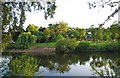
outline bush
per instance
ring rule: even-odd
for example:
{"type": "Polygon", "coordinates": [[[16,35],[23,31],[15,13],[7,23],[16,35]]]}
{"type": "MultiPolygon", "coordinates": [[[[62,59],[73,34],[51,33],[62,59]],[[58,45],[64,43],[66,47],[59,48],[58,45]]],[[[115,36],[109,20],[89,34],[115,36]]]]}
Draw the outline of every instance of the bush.
{"type": "Polygon", "coordinates": [[[112,43],[106,43],[101,46],[102,47],[98,47],[98,51],[107,52],[116,52],[120,51],[119,47],[120,49],[120,42],[110,42],[112,43]]]}
{"type": "Polygon", "coordinates": [[[35,35],[31,35],[31,32],[25,32],[21,34],[18,36],[18,38],[16,44],[15,43],[16,47],[14,48],[21,49],[29,49],[31,45],[32,45],[36,42],[37,38],[35,35]]]}
{"type": "Polygon", "coordinates": [[[65,53],[74,52],[77,45],[78,44],[76,40],[68,39],[62,39],[64,40],[59,40],[56,44],[56,53],[65,53]]]}
{"type": "Polygon", "coordinates": [[[76,52],[84,52],[89,51],[90,47],[90,43],[88,42],[80,42],[78,46],[76,48],[76,52]]]}

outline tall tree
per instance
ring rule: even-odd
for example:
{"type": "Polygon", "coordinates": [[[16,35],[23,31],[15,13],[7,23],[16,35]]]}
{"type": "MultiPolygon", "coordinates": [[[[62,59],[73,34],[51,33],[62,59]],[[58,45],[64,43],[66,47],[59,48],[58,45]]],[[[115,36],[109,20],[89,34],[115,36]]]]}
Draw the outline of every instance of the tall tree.
{"type": "Polygon", "coordinates": [[[80,40],[83,40],[85,37],[86,33],[86,29],[77,28],[76,30],[79,32],[79,36],[80,40]]]}
{"type": "Polygon", "coordinates": [[[47,27],[43,32],[44,41],[47,42],[49,41],[50,33],[50,31],[47,27]]]}
{"type": "Polygon", "coordinates": [[[120,31],[119,32],[120,28],[120,25],[118,24],[112,24],[110,27],[110,32],[112,33],[111,36],[112,40],[118,40],[120,31]]]}
{"type": "Polygon", "coordinates": [[[63,33],[67,32],[68,28],[68,24],[62,21],[63,22],[61,22],[54,24],[49,24],[50,33],[52,38],[55,38],[52,40],[56,40],[54,39],[56,38],[58,34],[62,34],[63,36],[63,33]]]}
{"type": "Polygon", "coordinates": [[[55,12],[56,7],[55,0],[37,0],[36,2],[34,1],[21,2],[20,0],[17,0],[13,2],[9,2],[9,0],[7,0],[2,2],[1,1],[2,9],[1,15],[2,19],[2,41],[3,39],[2,44],[3,42],[2,46],[5,48],[10,41],[11,43],[11,38],[14,33],[15,35],[15,32],[20,32],[20,33],[24,31],[23,29],[23,25],[26,19],[26,14],[24,13],[29,12],[30,12],[34,10],[34,11],[38,10],[44,13],[44,16],[46,20],[48,17],[52,18],[55,12]],[[8,39],[10,40],[8,40],[9,42],[7,43],[3,41],[6,41],[6,36],[4,35],[9,35],[7,33],[11,33],[13,34],[11,35],[10,35],[8,39]],[[5,32],[7,30],[9,31],[6,33],[5,32]]]}
{"type": "Polygon", "coordinates": [[[45,15],[44,13],[44,16],[46,20],[49,16],[50,17],[52,18],[54,13],[55,13],[56,6],[55,4],[55,0],[37,0],[37,2],[32,1],[22,2],[18,0],[14,1],[16,2],[8,2],[6,1],[2,2],[2,20],[3,18],[2,23],[2,28],[3,32],[8,26],[8,29],[16,29],[18,25],[19,29],[19,31],[22,31],[23,27],[23,25],[26,19],[25,14],[27,12],[31,12],[34,8],[35,12],[37,10],[44,11],[45,15]]]}
{"type": "Polygon", "coordinates": [[[92,40],[93,38],[93,42],[97,41],[96,40],[96,33],[97,29],[93,26],[95,25],[91,25],[90,29],[91,35],[92,40]]]}
{"type": "Polygon", "coordinates": [[[32,33],[33,34],[37,36],[39,31],[39,28],[33,24],[29,24],[27,28],[26,29],[27,31],[32,33]]]}
{"type": "Polygon", "coordinates": [[[97,40],[98,42],[103,41],[103,34],[104,28],[101,26],[100,25],[97,29],[97,40]]]}
{"type": "Polygon", "coordinates": [[[103,40],[106,41],[110,41],[111,39],[111,33],[109,29],[109,28],[105,29],[104,28],[103,36],[103,40]]]}

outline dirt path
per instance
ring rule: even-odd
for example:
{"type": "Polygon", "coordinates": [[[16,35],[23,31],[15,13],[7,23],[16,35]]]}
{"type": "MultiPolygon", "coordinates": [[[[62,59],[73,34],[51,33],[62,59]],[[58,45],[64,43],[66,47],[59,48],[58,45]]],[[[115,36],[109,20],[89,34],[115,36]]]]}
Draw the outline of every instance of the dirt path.
{"type": "Polygon", "coordinates": [[[6,50],[6,52],[10,52],[21,53],[28,53],[37,55],[42,54],[55,54],[55,48],[53,47],[42,47],[44,48],[33,47],[32,49],[24,50],[6,50]]]}

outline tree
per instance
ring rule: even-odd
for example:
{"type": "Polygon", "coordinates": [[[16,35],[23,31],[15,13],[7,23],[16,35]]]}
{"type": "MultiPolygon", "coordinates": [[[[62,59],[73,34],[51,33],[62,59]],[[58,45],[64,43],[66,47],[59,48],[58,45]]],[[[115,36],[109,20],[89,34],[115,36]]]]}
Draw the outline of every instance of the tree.
{"type": "MultiPolygon", "coordinates": [[[[14,2],[8,2],[8,0],[1,2],[2,6],[2,11],[1,15],[2,19],[2,32],[5,32],[5,30],[8,30],[9,33],[12,33],[11,38],[14,33],[15,35],[15,32],[20,32],[21,34],[24,30],[23,29],[23,25],[26,19],[25,14],[27,12],[31,12],[34,8],[35,12],[37,10],[43,11],[45,19],[49,18],[48,17],[52,18],[55,12],[56,7],[55,0],[46,0],[48,1],[44,0],[37,0],[37,2],[32,1],[22,2],[18,0],[17,0],[14,2]]],[[[5,40],[6,36],[4,36],[5,33],[2,34],[3,41],[5,40]]],[[[5,43],[3,42],[2,42],[3,44],[5,43]]],[[[7,46],[2,46],[5,47],[7,46]]],[[[10,40],[9,41],[10,43],[10,40]]]]}
{"type": "Polygon", "coordinates": [[[93,40],[94,43],[96,41],[96,37],[97,35],[96,34],[97,28],[94,27],[94,25],[91,25],[90,29],[91,35],[91,37],[93,40]]]}
{"type": "Polygon", "coordinates": [[[50,31],[47,27],[43,32],[43,36],[44,42],[48,42],[49,40],[50,35],[50,31]]]}
{"type": "Polygon", "coordinates": [[[109,29],[107,28],[108,29],[104,29],[103,38],[104,41],[110,41],[111,39],[110,35],[111,37],[111,33],[109,29]]]}
{"type": "Polygon", "coordinates": [[[37,36],[31,34],[31,32],[23,32],[25,33],[21,33],[18,37],[17,42],[14,44],[16,44],[15,48],[20,49],[28,49],[36,42],[37,38],[37,36]]]}
{"type": "Polygon", "coordinates": [[[57,36],[56,32],[58,31],[58,27],[57,29],[58,24],[49,24],[49,27],[48,27],[50,31],[50,41],[55,41],[55,39],[57,36]]]}
{"type": "Polygon", "coordinates": [[[59,41],[64,39],[64,37],[60,34],[59,33],[56,39],[56,41],[59,41]]]}
{"type": "Polygon", "coordinates": [[[62,34],[68,30],[68,24],[62,21],[63,22],[59,22],[58,29],[57,33],[60,34],[62,34]]]}
{"type": "Polygon", "coordinates": [[[48,28],[50,29],[50,33],[51,37],[50,40],[51,38],[54,42],[56,38],[58,34],[59,34],[63,35],[66,31],[67,33],[68,28],[68,24],[63,22],[64,21],[54,24],[49,24],[49,27],[48,28]]]}
{"type": "MultiPolygon", "coordinates": [[[[96,2],[96,0],[92,2],[88,2],[89,7],[90,9],[93,8],[100,7],[104,8],[106,5],[111,7],[111,8],[115,7],[115,10],[109,15],[108,16],[106,20],[105,18],[105,21],[99,25],[104,25],[105,23],[106,22],[112,18],[110,17],[114,17],[114,15],[118,13],[120,10],[120,5],[119,7],[120,1],[119,0],[113,1],[115,0],[97,0],[96,2]],[[118,8],[117,6],[118,4],[118,8]]],[[[120,20],[118,21],[119,23],[120,21],[120,20]]]]}
{"type": "Polygon", "coordinates": [[[67,32],[64,32],[63,35],[65,38],[72,38],[70,39],[74,38],[73,31],[75,30],[72,28],[68,28],[67,32]]]}
{"type": "Polygon", "coordinates": [[[75,29],[79,32],[79,36],[80,40],[83,40],[86,34],[86,29],[82,29],[79,28],[75,29]]]}
{"type": "Polygon", "coordinates": [[[27,32],[31,32],[32,34],[37,36],[39,32],[39,28],[33,24],[29,24],[27,28],[26,29],[27,32]]]}
{"type": "Polygon", "coordinates": [[[92,34],[91,35],[92,40],[93,38],[93,42],[97,41],[97,43],[100,43],[98,42],[103,41],[103,36],[104,28],[101,26],[95,28],[93,24],[90,28],[90,30],[92,34]]]}
{"type": "Polygon", "coordinates": [[[118,40],[119,36],[119,34],[120,30],[119,32],[120,28],[119,24],[112,24],[110,27],[110,32],[112,33],[111,36],[112,40],[118,40]]]}
{"type": "Polygon", "coordinates": [[[6,2],[8,1],[2,2],[2,19],[3,17],[2,24],[2,30],[4,31],[6,29],[7,25],[9,25],[9,29],[16,29],[17,26],[16,25],[20,26],[19,27],[19,31],[22,31],[23,27],[23,25],[26,19],[25,16],[25,12],[31,12],[33,8],[35,10],[41,10],[39,11],[43,10],[45,14],[45,19],[48,19],[46,18],[51,17],[52,19],[54,12],[55,14],[56,4],[55,6],[55,1],[53,0],[46,0],[48,1],[44,0],[39,0],[36,2],[29,1],[25,2],[19,2],[19,0],[18,0],[14,2],[6,2]]]}
{"type": "Polygon", "coordinates": [[[100,25],[97,29],[96,33],[97,41],[98,42],[102,41],[103,39],[103,32],[104,28],[101,26],[100,25]]]}

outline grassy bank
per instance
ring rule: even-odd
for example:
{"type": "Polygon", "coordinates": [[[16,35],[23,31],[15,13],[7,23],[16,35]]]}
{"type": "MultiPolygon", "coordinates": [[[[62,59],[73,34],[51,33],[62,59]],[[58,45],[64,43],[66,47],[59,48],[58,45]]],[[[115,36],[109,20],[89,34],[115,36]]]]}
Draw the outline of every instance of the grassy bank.
{"type": "MultiPolygon", "coordinates": [[[[37,51],[41,50],[41,48],[55,48],[56,50],[56,52],[61,53],[67,53],[71,52],[75,53],[76,51],[76,53],[87,52],[119,52],[120,50],[120,42],[115,41],[117,42],[103,42],[99,43],[88,41],[80,41],[80,42],[73,40],[69,39],[71,40],[68,39],[66,39],[64,40],[52,43],[35,43],[35,44],[31,46],[30,51],[32,48],[33,51],[37,49],[35,48],[39,49],[37,51]]],[[[7,49],[10,50],[8,49],[15,50],[13,49],[17,50],[23,50],[23,51],[28,49],[15,49],[14,47],[10,47],[10,48],[7,49]]]]}
{"type": "MultiPolygon", "coordinates": [[[[106,42],[96,43],[90,42],[84,42],[84,44],[86,43],[87,47],[88,48],[85,48],[86,46],[81,48],[85,50],[85,51],[89,51],[102,52],[119,52],[120,48],[120,42],[116,42],[118,41],[114,42],[106,42]]],[[[80,49],[79,45],[83,45],[83,44],[79,44],[78,47],[79,51],[80,49]]]]}
{"type": "Polygon", "coordinates": [[[114,41],[108,42],[103,42],[99,43],[88,41],[81,41],[78,43],[72,42],[68,40],[61,40],[63,41],[58,41],[60,42],[56,43],[56,51],[61,53],[62,52],[64,51],[64,53],[73,52],[79,53],[84,52],[119,52],[120,50],[120,42],[117,41],[113,42],[114,41]]]}
{"type": "Polygon", "coordinates": [[[39,48],[46,47],[55,47],[56,43],[36,43],[31,47],[41,47],[39,48]]]}

